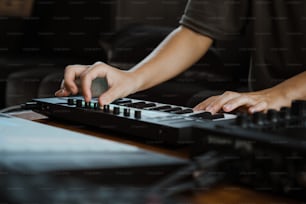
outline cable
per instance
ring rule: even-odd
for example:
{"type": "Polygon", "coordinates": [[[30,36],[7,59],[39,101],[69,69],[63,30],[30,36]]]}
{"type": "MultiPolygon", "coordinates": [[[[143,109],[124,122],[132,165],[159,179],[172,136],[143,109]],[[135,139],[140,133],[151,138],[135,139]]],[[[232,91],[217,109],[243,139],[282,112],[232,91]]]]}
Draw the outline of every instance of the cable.
{"type": "Polygon", "coordinates": [[[165,197],[169,197],[173,195],[179,194],[179,193],[187,191],[196,187],[195,183],[193,181],[189,182],[188,182],[177,185],[163,190],[165,190],[165,192],[163,192],[163,196],[165,197]]]}
{"type": "Polygon", "coordinates": [[[13,106],[7,107],[3,109],[0,110],[0,113],[6,113],[15,111],[24,109],[22,107],[22,105],[15,105],[13,106]]]}
{"type": "Polygon", "coordinates": [[[153,186],[151,190],[152,192],[156,192],[161,191],[159,190],[165,188],[169,185],[170,185],[180,179],[186,176],[187,175],[191,175],[194,170],[195,170],[195,166],[193,164],[191,165],[186,167],[182,169],[181,169],[168,177],[155,185],[156,186],[153,186]]]}
{"type": "Polygon", "coordinates": [[[215,170],[221,163],[225,161],[218,153],[214,152],[209,152],[201,156],[193,159],[193,161],[190,165],[179,170],[165,179],[154,185],[149,191],[149,195],[161,195],[166,197],[185,191],[190,190],[194,188],[204,188],[209,187],[214,184],[223,179],[223,175],[213,173],[212,175],[211,170],[215,171],[215,170]]]}
{"type": "Polygon", "coordinates": [[[37,108],[37,102],[28,102],[24,104],[16,105],[8,107],[5,108],[0,110],[0,113],[5,113],[17,111],[24,110],[31,110],[37,108]]]}

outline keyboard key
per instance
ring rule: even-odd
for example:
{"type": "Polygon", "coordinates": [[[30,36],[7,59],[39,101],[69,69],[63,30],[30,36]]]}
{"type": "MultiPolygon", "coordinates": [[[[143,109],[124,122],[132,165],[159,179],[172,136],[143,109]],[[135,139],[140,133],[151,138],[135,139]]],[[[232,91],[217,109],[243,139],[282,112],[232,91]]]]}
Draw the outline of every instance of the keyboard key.
{"type": "Polygon", "coordinates": [[[154,103],[146,103],[144,107],[142,108],[147,108],[156,107],[156,104],[154,103]]]}
{"type": "Polygon", "coordinates": [[[165,106],[161,106],[149,109],[147,110],[151,110],[160,111],[165,110],[171,108],[172,108],[172,107],[168,105],[163,105],[165,106]]]}
{"type": "Polygon", "coordinates": [[[190,116],[192,117],[208,120],[212,120],[222,118],[224,118],[224,114],[220,113],[215,114],[213,115],[209,112],[203,112],[196,114],[190,116]]]}
{"type": "Polygon", "coordinates": [[[183,109],[185,110],[180,110],[172,113],[179,114],[184,114],[193,113],[193,109],[183,109]]]}
{"type": "Polygon", "coordinates": [[[112,103],[112,104],[119,105],[125,104],[128,103],[132,103],[132,100],[126,99],[119,99],[121,100],[117,100],[112,103]]]}
{"type": "Polygon", "coordinates": [[[172,113],[177,111],[181,111],[183,109],[179,107],[173,107],[175,108],[171,108],[163,110],[163,112],[167,112],[172,113]]]}
{"type": "Polygon", "coordinates": [[[145,102],[135,102],[137,103],[132,103],[128,105],[129,107],[136,108],[140,108],[140,109],[144,107],[146,104],[145,102]]]}

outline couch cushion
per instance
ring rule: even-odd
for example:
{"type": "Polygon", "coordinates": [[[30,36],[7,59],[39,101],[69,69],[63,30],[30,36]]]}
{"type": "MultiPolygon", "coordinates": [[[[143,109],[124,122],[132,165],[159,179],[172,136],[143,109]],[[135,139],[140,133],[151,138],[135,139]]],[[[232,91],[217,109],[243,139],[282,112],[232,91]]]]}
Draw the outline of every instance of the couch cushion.
{"type": "Polygon", "coordinates": [[[30,70],[17,72],[10,75],[7,80],[6,95],[6,106],[9,106],[21,104],[31,100],[32,98],[36,98],[38,96],[38,92],[41,81],[43,80],[45,76],[51,73],[55,72],[55,70],[53,69],[32,69],[30,70]]]}

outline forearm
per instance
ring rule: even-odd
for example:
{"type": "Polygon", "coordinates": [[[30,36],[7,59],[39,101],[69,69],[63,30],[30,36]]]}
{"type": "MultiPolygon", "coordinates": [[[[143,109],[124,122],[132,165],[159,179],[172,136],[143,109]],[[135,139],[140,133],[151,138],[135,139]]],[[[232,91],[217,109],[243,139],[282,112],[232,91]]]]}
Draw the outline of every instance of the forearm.
{"type": "Polygon", "coordinates": [[[212,44],[212,40],[209,38],[196,33],[188,29],[183,27],[179,27],[170,34],[150,55],[130,70],[134,73],[138,86],[136,91],[140,91],[149,88],[165,81],[175,76],[184,71],[201,58],[207,51],[212,44]]]}
{"type": "Polygon", "coordinates": [[[279,84],[272,88],[272,89],[277,91],[278,92],[289,101],[300,99],[302,99],[306,100],[306,71],[303,72],[279,84]]]}

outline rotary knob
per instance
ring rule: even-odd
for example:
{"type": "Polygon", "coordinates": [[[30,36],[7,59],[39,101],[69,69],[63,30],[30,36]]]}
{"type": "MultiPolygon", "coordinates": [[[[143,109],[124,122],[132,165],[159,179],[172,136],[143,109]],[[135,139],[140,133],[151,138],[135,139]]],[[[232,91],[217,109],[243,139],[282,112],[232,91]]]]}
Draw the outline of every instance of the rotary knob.
{"type": "Polygon", "coordinates": [[[103,106],[103,110],[105,113],[109,113],[110,111],[110,106],[109,105],[105,105],[103,106]]]}
{"type": "Polygon", "coordinates": [[[297,116],[306,116],[306,101],[302,100],[296,100],[292,102],[291,111],[292,115],[297,116]]]}
{"type": "Polygon", "coordinates": [[[124,116],[129,117],[130,115],[130,109],[126,108],[124,110],[124,116]]]}
{"type": "Polygon", "coordinates": [[[74,105],[75,104],[75,100],[72,98],[68,98],[67,100],[67,104],[70,105],[74,105]]]}
{"type": "Polygon", "coordinates": [[[243,127],[247,127],[248,125],[248,120],[249,118],[247,113],[238,113],[235,121],[236,123],[236,125],[243,127]]]}
{"type": "Polygon", "coordinates": [[[141,111],[139,110],[135,110],[134,115],[134,116],[136,119],[140,119],[141,117],[141,111]]]}
{"type": "Polygon", "coordinates": [[[76,106],[80,108],[83,107],[83,100],[78,99],[77,101],[76,99],[76,106]]]}
{"type": "Polygon", "coordinates": [[[85,102],[85,108],[91,108],[91,102],[85,102]]]}
{"type": "Polygon", "coordinates": [[[281,118],[287,120],[289,120],[291,117],[291,109],[288,107],[283,107],[280,109],[280,113],[279,113],[281,118]]]}
{"type": "Polygon", "coordinates": [[[265,115],[261,112],[255,112],[252,117],[252,120],[254,124],[259,125],[264,125],[265,115]]]}
{"type": "Polygon", "coordinates": [[[278,122],[279,118],[278,111],[273,109],[269,109],[267,112],[267,120],[270,122],[274,123],[278,122]]]}
{"type": "Polygon", "coordinates": [[[114,107],[113,110],[113,114],[118,115],[120,114],[120,108],[118,107],[114,107]]]}

